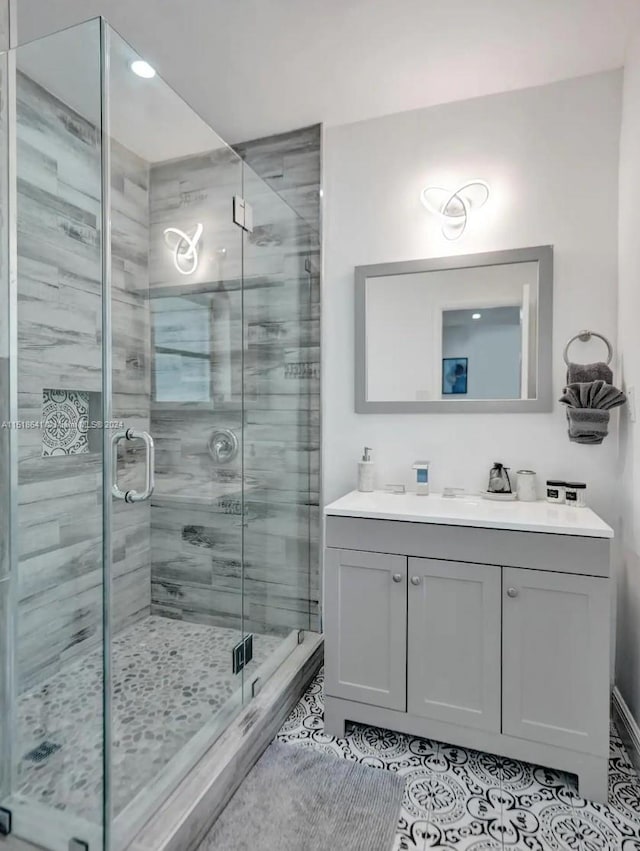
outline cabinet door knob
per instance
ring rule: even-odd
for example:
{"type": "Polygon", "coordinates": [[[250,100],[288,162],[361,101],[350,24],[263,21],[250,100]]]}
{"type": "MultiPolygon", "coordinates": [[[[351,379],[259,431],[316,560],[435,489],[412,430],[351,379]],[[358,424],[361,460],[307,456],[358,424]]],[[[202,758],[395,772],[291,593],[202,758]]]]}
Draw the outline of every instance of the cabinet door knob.
{"type": "Polygon", "coordinates": [[[398,573],[394,573],[392,577],[394,583],[400,583],[402,580],[402,574],[398,573]]]}
{"type": "Polygon", "coordinates": [[[514,598],[518,596],[518,590],[515,588],[511,587],[507,589],[507,594],[510,598],[514,598]]]}
{"type": "Polygon", "coordinates": [[[419,576],[415,576],[411,577],[411,583],[415,586],[419,585],[421,582],[421,577],[419,576]]]}

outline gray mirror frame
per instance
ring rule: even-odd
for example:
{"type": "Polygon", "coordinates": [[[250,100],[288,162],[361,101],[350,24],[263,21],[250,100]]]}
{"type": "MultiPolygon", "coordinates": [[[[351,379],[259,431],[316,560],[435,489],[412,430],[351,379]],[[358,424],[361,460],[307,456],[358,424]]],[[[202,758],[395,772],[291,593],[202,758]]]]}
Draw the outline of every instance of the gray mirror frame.
{"type": "Polygon", "coordinates": [[[545,345],[542,341],[552,341],[553,319],[553,245],[533,247],[383,264],[361,266],[355,267],[355,412],[362,414],[387,413],[535,413],[550,412],[553,408],[552,379],[552,344],[545,345]],[[538,261],[538,357],[537,361],[538,394],[536,399],[493,400],[375,401],[367,401],[366,324],[366,281],[368,277],[386,276],[529,262],[538,261]]]}

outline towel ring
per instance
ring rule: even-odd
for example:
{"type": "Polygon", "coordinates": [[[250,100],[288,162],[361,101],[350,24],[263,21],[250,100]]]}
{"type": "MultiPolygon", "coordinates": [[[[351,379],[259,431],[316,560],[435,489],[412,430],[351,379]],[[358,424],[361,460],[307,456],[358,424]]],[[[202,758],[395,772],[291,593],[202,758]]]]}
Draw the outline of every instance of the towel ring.
{"type": "Polygon", "coordinates": [[[613,356],[613,348],[610,342],[606,337],[599,333],[588,330],[583,330],[571,338],[567,343],[564,349],[563,356],[566,365],[569,366],[568,353],[569,348],[574,341],[579,340],[582,342],[588,342],[592,337],[596,337],[602,340],[606,344],[608,352],[607,365],[611,363],[613,356]]]}

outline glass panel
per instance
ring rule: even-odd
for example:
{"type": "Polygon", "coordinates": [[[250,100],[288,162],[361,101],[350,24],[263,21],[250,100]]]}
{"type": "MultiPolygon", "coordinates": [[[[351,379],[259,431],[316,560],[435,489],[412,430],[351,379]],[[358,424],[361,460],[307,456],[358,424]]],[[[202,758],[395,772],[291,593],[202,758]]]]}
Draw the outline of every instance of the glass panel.
{"type": "Polygon", "coordinates": [[[10,296],[8,266],[9,244],[8,219],[8,165],[9,159],[7,106],[8,100],[8,53],[0,54],[0,803],[10,795],[10,781],[12,726],[11,650],[10,641],[12,626],[10,619],[9,593],[11,586],[10,538],[11,500],[10,464],[11,452],[10,435],[9,356],[10,352],[9,329],[10,296]]]}
{"type": "Polygon", "coordinates": [[[319,245],[317,233],[244,163],[244,197],[253,209],[253,233],[245,232],[244,253],[244,457],[245,503],[244,551],[245,579],[245,628],[253,634],[254,653],[268,663],[262,677],[297,643],[297,630],[317,629],[317,588],[311,586],[312,560],[317,558],[318,522],[319,371],[319,245]]]}
{"type": "MultiPolygon", "coordinates": [[[[112,733],[110,794],[114,819],[112,848],[123,847],[200,757],[243,704],[243,674],[232,671],[232,650],[242,639],[242,553],[241,398],[242,231],[232,222],[232,199],[242,191],[242,161],[158,76],[137,76],[134,63],[142,58],[114,32],[109,30],[109,108],[110,140],[112,417],[116,424],[152,435],[155,445],[155,489],[150,499],[132,503],[116,498],[112,506],[112,581],[111,601],[112,733]]],[[[146,461],[142,440],[124,438],[119,445],[117,483],[122,492],[144,490],[146,461]]]]}
{"type": "Polygon", "coordinates": [[[12,566],[10,599],[15,631],[11,662],[15,671],[12,713],[14,718],[11,789],[2,803],[13,812],[13,834],[51,849],[65,849],[74,835],[98,849],[102,842],[103,673],[102,668],[102,443],[100,430],[89,428],[93,412],[100,410],[102,387],[101,305],[102,301],[100,80],[99,21],[93,21],[19,48],[16,52],[16,129],[17,227],[17,352],[18,426],[12,434],[18,463],[17,524],[17,559],[12,566]]]}
{"type": "MultiPolygon", "coordinates": [[[[133,66],[141,58],[103,23],[96,20],[17,49],[16,98],[3,89],[0,108],[16,103],[16,172],[8,181],[7,116],[0,110],[0,206],[6,211],[7,188],[17,189],[17,351],[9,348],[6,232],[0,240],[0,417],[12,419],[7,377],[17,371],[18,429],[0,429],[0,498],[10,490],[11,452],[18,479],[13,511],[0,504],[0,805],[13,811],[13,834],[56,851],[75,837],[93,848],[123,849],[251,696],[254,680],[265,678],[296,644],[298,629],[318,629],[317,582],[309,582],[318,547],[319,329],[319,248],[317,235],[148,67],[133,66]],[[254,207],[255,229],[247,238],[232,218],[233,198],[245,194],[254,207]],[[9,522],[19,531],[9,552],[9,522]],[[102,222],[111,225],[104,247],[102,222]],[[112,472],[111,443],[117,448],[112,472]]],[[[7,85],[7,57],[1,56],[0,85],[7,85]]]]}

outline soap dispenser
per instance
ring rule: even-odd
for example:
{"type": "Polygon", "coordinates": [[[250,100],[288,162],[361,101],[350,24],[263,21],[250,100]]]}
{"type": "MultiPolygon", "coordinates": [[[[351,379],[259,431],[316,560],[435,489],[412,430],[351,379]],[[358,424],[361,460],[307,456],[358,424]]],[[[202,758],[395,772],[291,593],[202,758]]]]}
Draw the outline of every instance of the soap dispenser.
{"type": "Polygon", "coordinates": [[[370,456],[371,448],[365,446],[362,458],[358,465],[358,491],[363,492],[373,492],[375,479],[375,466],[370,456]]]}

